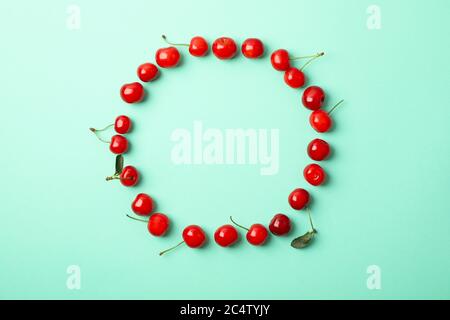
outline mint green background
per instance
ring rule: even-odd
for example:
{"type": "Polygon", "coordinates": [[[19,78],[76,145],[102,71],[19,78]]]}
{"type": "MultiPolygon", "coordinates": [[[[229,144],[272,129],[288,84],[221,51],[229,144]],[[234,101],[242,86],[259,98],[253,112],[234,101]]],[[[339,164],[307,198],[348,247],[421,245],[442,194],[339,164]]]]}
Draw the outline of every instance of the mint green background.
{"type": "Polygon", "coordinates": [[[450,203],[450,128],[448,19],[449,1],[330,1],[172,1],[164,6],[161,1],[78,1],[74,2],[81,7],[81,30],[71,31],[65,27],[67,1],[1,1],[0,6],[1,54],[1,92],[0,273],[0,298],[55,298],[62,299],[101,298],[186,299],[207,298],[339,299],[450,298],[450,203]],[[121,84],[135,80],[135,68],[142,62],[153,60],[155,49],[164,45],[159,37],[163,32],[176,42],[201,34],[211,41],[222,34],[233,37],[240,43],[247,37],[261,37],[270,51],[285,46],[294,56],[323,50],[328,54],[308,69],[309,82],[323,86],[329,94],[328,107],[343,97],[347,102],[334,114],[336,130],[324,135],[335,151],[333,158],[323,164],[330,176],[328,185],[311,190],[314,200],[312,211],[320,233],[313,247],[299,252],[289,247],[291,237],[307,230],[307,217],[288,208],[286,197],[293,188],[306,186],[300,172],[308,162],[304,147],[316,134],[307,123],[308,111],[300,105],[300,92],[288,88],[266,59],[252,62],[240,56],[231,61],[219,61],[211,55],[203,59],[192,58],[183,50],[183,64],[177,69],[164,71],[160,80],[146,86],[151,97],[142,105],[126,106],[117,95],[121,84]],[[174,166],[170,160],[170,133],[176,128],[192,128],[193,120],[200,120],[209,128],[280,128],[280,172],[274,176],[260,176],[257,166],[174,166]],[[267,223],[276,212],[285,212],[295,221],[295,230],[289,238],[272,238],[264,248],[254,248],[243,242],[232,250],[221,249],[211,242],[201,251],[184,248],[160,258],[156,253],[179,241],[183,225],[200,223],[210,234],[232,214],[243,224],[267,223]],[[144,173],[142,183],[133,190],[103,180],[113,169],[113,155],[86,130],[91,126],[102,127],[124,112],[136,121],[126,162],[135,165],[144,173]],[[145,226],[124,217],[136,192],[148,192],[158,200],[158,209],[174,218],[173,230],[166,239],[149,237],[145,226]],[[66,267],[73,264],[81,266],[83,288],[77,292],[66,289],[66,267]],[[366,28],[366,8],[374,2],[382,9],[382,30],[372,31],[366,28]],[[382,290],[372,291],[366,288],[366,268],[374,263],[382,269],[382,290]]]}

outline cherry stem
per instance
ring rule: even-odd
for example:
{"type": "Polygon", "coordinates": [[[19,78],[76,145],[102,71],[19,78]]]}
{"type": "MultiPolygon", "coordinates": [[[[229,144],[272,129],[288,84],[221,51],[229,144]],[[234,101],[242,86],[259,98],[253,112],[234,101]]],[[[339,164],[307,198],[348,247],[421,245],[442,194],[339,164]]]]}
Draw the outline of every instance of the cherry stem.
{"type": "Polygon", "coordinates": [[[189,44],[179,43],[173,43],[168,41],[166,36],[164,35],[162,35],[163,40],[168,44],[174,46],[185,46],[189,47],[189,44]]]}
{"type": "Polygon", "coordinates": [[[106,128],[100,129],[90,128],[91,131],[95,133],[95,132],[99,132],[104,131],[108,129],[113,126],[115,125],[113,124],[111,124],[105,127],[106,128]]]}
{"type": "Polygon", "coordinates": [[[114,176],[110,176],[106,177],[106,181],[112,181],[110,180],[120,179],[120,176],[118,175],[112,175],[114,176]]]}
{"type": "Polygon", "coordinates": [[[98,135],[98,132],[100,132],[107,129],[109,126],[105,128],[100,130],[94,129],[95,128],[90,128],[90,132],[91,130],[101,142],[102,140],[102,142],[110,144],[110,141],[108,141],[102,138],[98,135]]]}
{"type": "Polygon", "coordinates": [[[302,71],[311,63],[318,58],[324,55],[324,52],[320,52],[322,53],[319,53],[315,55],[314,55],[302,66],[300,70],[302,71]]]}
{"type": "Polygon", "coordinates": [[[247,231],[249,231],[249,229],[237,223],[233,220],[232,216],[230,216],[230,219],[232,223],[241,228],[247,231]]]}
{"type": "Polygon", "coordinates": [[[314,227],[311,215],[311,211],[309,207],[307,207],[307,209],[310,225],[313,233],[317,233],[317,231],[314,227]]]}
{"type": "Polygon", "coordinates": [[[181,241],[180,243],[174,246],[159,253],[160,256],[164,255],[166,253],[175,249],[181,245],[185,243],[185,241],[181,241]]]}
{"type": "Polygon", "coordinates": [[[148,223],[148,221],[143,219],[136,218],[127,214],[126,216],[131,219],[142,222],[148,223]]]}
{"type": "Polygon", "coordinates": [[[338,106],[344,102],[344,100],[340,100],[342,101],[339,101],[336,105],[332,107],[328,113],[330,115],[338,106]]]}

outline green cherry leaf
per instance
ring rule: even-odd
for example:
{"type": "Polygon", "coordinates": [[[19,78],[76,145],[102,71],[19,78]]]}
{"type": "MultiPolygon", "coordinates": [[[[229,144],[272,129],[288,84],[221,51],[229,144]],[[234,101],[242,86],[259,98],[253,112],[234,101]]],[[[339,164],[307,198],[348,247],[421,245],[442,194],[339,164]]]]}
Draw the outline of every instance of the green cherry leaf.
{"type": "Polygon", "coordinates": [[[294,239],[291,243],[292,248],[301,249],[306,247],[310,244],[314,237],[316,233],[315,229],[314,231],[310,231],[303,235],[299,237],[294,239]]]}
{"type": "Polygon", "coordinates": [[[122,172],[124,163],[124,159],[122,155],[117,155],[116,158],[115,168],[116,172],[115,173],[116,175],[120,175],[122,172]]]}

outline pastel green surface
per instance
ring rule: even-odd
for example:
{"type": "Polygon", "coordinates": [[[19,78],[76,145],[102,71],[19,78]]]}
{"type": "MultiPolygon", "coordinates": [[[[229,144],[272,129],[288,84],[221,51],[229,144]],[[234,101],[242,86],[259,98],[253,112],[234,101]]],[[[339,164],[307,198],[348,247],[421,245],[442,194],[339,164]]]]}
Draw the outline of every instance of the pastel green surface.
{"type": "Polygon", "coordinates": [[[69,30],[66,25],[68,1],[4,1],[0,3],[1,55],[1,147],[0,298],[53,298],[62,299],[107,298],[143,299],[198,298],[341,299],[450,298],[450,203],[450,151],[449,44],[449,1],[376,1],[382,12],[382,29],[370,30],[366,27],[368,1],[171,1],[171,5],[147,1],[78,1],[74,3],[81,8],[81,30],[69,30]],[[240,43],[247,37],[260,37],[270,51],[282,47],[297,55],[326,51],[326,55],[306,70],[311,83],[323,86],[328,94],[327,107],[342,98],[347,101],[334,114],[335,130],[322,136],[333,146],[334,156],[323,164],[331,178],[325,187],[309,188],[314,199],[312,210],[319,234],[313,246],[302,252],[289,247],[291,237],[307,231],[307,215],[290,210],[286,197],[294,187],[307,187],[300,172],[309,161],[304,148],[317,135],[308,125],[308,111],[300,104],[300,93],[284,85],[282,74],[272,69],[268,57],[254,62],[239,56],[231,61],[219,61],[212,55],[201,59],[190,57],[182,47],[183,63],[178,69],[165,70],[159,80],[146,86],[150,98],[142,105],[128,106],[119,99],[118,90],[124,82],[136,81],[135,68],[142,62],[153,61],[155,50],[164,45],[159,36],[164,33],[177,42],[201,34],[211,41],[221,35],[231,36],[240,43]],[[177,128],[191,128],[195,119],[212,128],[270,128],[280,129],[280,169],[277,175],[261,176],[257,167],[248,165],[176,166],[170,161],[170,133],[177,128]],[[185,247],[160,258],[156,253],[179,241],[182,227],[194,223],[203,225],[209,236],[232,215],[243,224],[267,223],[275,212],[286,212],[296,224],[290,238],[272,238],[265,247],[255,248],[242,241],[235,249],[221,249],[211,241],[203,250],[192,250],[185,247]],[[133,118],[135,129],[129,137],[133,146],[125,161],[136,166],[144,173],[142,183],[134,190],[103,181],[113,170],[114,155],[87,130],[91,126],[103,127],[123,112],[133,118]],[[173,217],[173,229],[165,239],[150,238],[144,225],[124,217],[136,192],[148,192],[157,199],[158,209],[173,217]],[[381,267],[382,290],[368,290],[366,268],[372,264],[381,267]],[[81,290],[67,290],[67,266],[78,265],[81,269],[81,290]]]}

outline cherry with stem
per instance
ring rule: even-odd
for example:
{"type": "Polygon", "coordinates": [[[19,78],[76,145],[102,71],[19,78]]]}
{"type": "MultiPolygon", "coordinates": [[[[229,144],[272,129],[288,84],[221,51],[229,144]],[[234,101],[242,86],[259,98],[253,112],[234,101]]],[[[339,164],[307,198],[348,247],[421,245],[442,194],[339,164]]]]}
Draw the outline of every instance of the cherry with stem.
{"type": "Polygon", "coordinates": [[[182,241],[176,245],[170,248],[160,252],[159,255],[160,256],[161,256],[177,248],[186,242],[184,240],[182,241]]]}
{"type": "Polygon", "coordinates": [[[105,179],[106,181],[117,180],[134,180],[133,177],[120,177],[120,174],[114,174],[114,175],[106,177],[105,179]]]}
{"type": "Polygon", "coordinates": [[[127,217],[136,221],[145,223],[147,224],[147,228],[150,234],[156,237],[160,237],[165,235],[169,228],[170,222],[169,218],[164,214],[162,213],[154,213],[148,218],[150,219],[143,219],[134,217],[128,214],[126,215],[127,217]]]}
{"type": "Polygon", "coordinates": [[[102,129],[89,128],[90,131],[94,133],[99,140],[105,143],[110,143],[110,141],[108,141],[100,137],[98,133],[101,132],[105,131],[115,125],[113,124],[111,124],[102,129]]]}
{"type": "Polygon", "coordinates": [[[233,220],[232,216],[230,216],[230,219],[233,224],[242,229],[247,231],[246,236],[247,241],[251,244],[255,246],[259,246],[264,244],[268,236],[268,232],[266,228],[266,227],[261,224],[254,224],[250,226],[250,228],[245,227],[237,223],[233,220]]]}
{"type": "Polygon", "coordinates": [[[150,222],[149,221],[144,219],[140,219],[132,216],[128,214],[126,214],[127,217],[134,220],[146,223],[150,222]]]}

